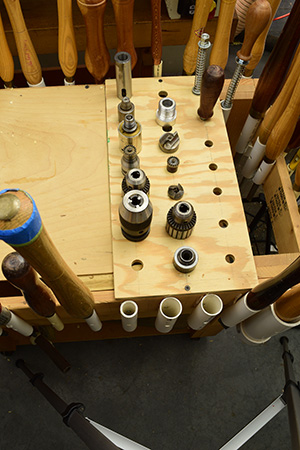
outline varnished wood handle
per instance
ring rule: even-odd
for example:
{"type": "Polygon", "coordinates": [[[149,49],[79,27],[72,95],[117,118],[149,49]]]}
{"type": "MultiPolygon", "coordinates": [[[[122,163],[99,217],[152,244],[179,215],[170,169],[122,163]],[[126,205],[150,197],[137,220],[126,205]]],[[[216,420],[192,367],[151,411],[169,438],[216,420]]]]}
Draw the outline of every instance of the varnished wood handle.
{"type": "Polygon", "coordinates": [[[195,71],[198,49],[198,43],[202,31],[206,25],[208,17],[212,3],[212,0],[196,0],[195,9],[189,39],[185,48],[183,58],[183,68],[184,72],[188,75],[192,75],[195,71]]]}
{"type": "Polygon", "coordinates": [[[26,26],[20,4],[19,0],[3,0],[11,23],[15,39],[19,57],[23,73],[28,83],[32,85],[38,85],[42,80],[42,74],[41,67],[26,26]]]}
{"type": "Polygon", "coordinates": [[[134,47],[133,36],[133,20],[134,0],[112,0],[114,10],[117,32],[117,52],[125,51],[131,55],[131,64],[132,70],[135,66],[137,61],[137,55],[134,47]]]}
{"type": "Polygon", "coordinates": [[[4,82],[7,87],[12,87],[13,83],[14,73],[14,63],[12,55],[8,45],[3,25],[2,19],[0,14],[0,76],[4,82]]]}
{"type": "Polygon", "coordinates": [[[41,218],[33,200],[28,194],[20,190],[8,190],[0,194],[0,238],[4,240],[23,256],[28,262],[41,276],[43,280],[53,291],[57,299],[71,316],[82,319],[88,318],[93,314],[94,308],[94,304],[93,295],[80,279],[76,276],[63,259],[51,240],[45,228],[41,222],[41,218]],[[5,214],[8,210],[9,214],[5,214]]]}
{"type": "Polygon", "coordinates": [[[96,83],[100,83],[102,81],[109,69],[110,61],[110,57],[105,40],[104,31],[104,16],[107,0],[76,0],[84,19],[86,28],[86,35],[87,43],[86,41],[85,62],[88,70],[95,79],[96,83]]]}
{"type": "Polygon", "coordinates": [[[199,116],[202,120],[206,120],[213,116],[213,109],[216,102],[221,92],[224,82],[224,72],[223,68],[217,65],[210,65],[204,73],[202,78],[201,87],[200,106],[197,112],[199,116]]]}
{"type": "Polygon", "coordinates": [[[294,181],[293,188],[296,192],[299,192],[300,190],[300,164],[299,161],[296,167],[295,173],[295,177],[294,181]]]}
{"type": "Polygon", "coordinates": [[[235,8],[236,0],[221,0],[220,10],[217,25],[216,33],[213,44],[210,57],[210,65],[218,65],[224,69],[227,63],[229,51],[229,44],[231,29],[233,18],[235,8]]]}
{"type": "Polygon", "coordinates": [[[252,54],[251,59],[249,63],[246,67],[244,73],[244,77],[251,77],[261,58],[264,52],[266,39],[269,30],[276,12],[282,0],[268,0],[270,4],[272,12],[270,19],[268,23],[263,31],[255,42],[251,54],[252,54]]]}
{"type": "Polygon", "coordinates": [[[50,317],[54,315],[56,307],[55,299],[50,289],[38,278],[37,274],[27,261],[17,252],[12,252],[3,259],[2,266],[2,271],[6,279],[12,284],[21,290],[22,290],[27,303],[38,315],[45,317],[50,317]]]}
{"type": "Polygon", "coordinates": [[[278,93],[282,84],[284,77],[288,70],[289,65],[299,41],[300,35],[300,29],[299,25],[300,17],[300,2],[296,1],[294,4],[287,21],[265,66],[259,79],[254,95],[250,112],[252,116],[263,115],[271,104],[272,104],[278,93]]]}
{"type": "Polygon", "coordinates": [[[237,53],[238,58],[244,61],[250,61],[252,48],[255,42],[264,29],[267,25],[270,19],[271,15],[271,8],[270,3],[266,0],[256,0],[249,8],[246,16],[245,27],[245,35],[243,44],[241,49],[237,53]]]}
{"type": "Polygon", "coordinates": [[[286,148],[292,136],[297,123],[300,112],[300,78],[299,76],[292,94],[288,104],[283,114],[278,120],[275,125],[271,133],[266,145],[265,157],[271,161],[275,161],[278,157],[286,148]]]}
{"type": "Polygon", "coordinates": [[[293,322],[299,318],[300,318],[300,285],[298,284],[290,289],[285,293],[275,302],[274,307],[276,313],[278,317],[282,320],[286,322],[293,322]]]}
{"type": "Polygon", "coordinates": [[[153,61],[153,65],[157,66],[161,63],[162,51],[162,41],[161,18],[161,0],[151,0],[152,27],[151,30],[151,49],[153,61]]]}
{"type": "Polygon", "coordinates": [[[58,55],[61,68],[68,82],[72,82],[73,81],[77,66],[78,58],[72,15],[72,0],[57,0],[58,16],[58,55]]]}

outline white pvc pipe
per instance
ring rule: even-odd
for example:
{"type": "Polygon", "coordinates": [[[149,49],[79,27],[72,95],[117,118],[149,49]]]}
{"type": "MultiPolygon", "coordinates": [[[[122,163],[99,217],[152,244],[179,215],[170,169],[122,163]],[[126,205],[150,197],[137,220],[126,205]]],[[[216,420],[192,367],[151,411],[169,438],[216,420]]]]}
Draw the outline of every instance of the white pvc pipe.
{"type": "Polygon", "coordinates": [[[91,316],[85,319],[85,320],[92,331],[100,331],[102,328],[102,324],[95,310],[94,310],[91,316]]]}
{"type": "Polygon", "coordinates": [[[65,78],[64,80],[64,85],[67,86],[71,86],[75,85],[75,80],[71,81],[73,82],[68,82],[65,78]]]}
{"type": "Polygon", "coordinates": [[[27,83],[29,87],[44,87],[46,86],[45,83],[44,79],[42,78],[40,82],[36,84],[30,84],[28,81],[27,83]]]}
{"type": "Polygon", "coordinates": [[[223,303],[221,299],[218,295],[214,294],[206,294],[201,300],[199,304],[195,308],[190,316],[188,317],[187,322],[190,328],[194,330],[199,330],[202,328],[217,315],[220,314],[223,308],[223,303]]]}
{"type": "Polygon", "coordinates": [[[17,316],[12,312],[10,310],[11,316],[11,317],[8,323],[6,323],[6,327],[14,330],[25,336],[30,336],[33,332],[34,331],[33,327],[22,319],[17,316]]]}
{"type": "Polygon", "coordinates": [[[64,325],[60,318],[59,317],[55,312],[52,316],[47,317],[47,319],[51,324],[57,331],[62,331],[64,329],[64,325]]]}
{"type": "Polygon", "coordinates": [[[232,104],[230,107],[225,107],[224,105],[224,101],[221,101],[221,106],[223,113],[223,115],[225,123],[226,123],[230,114],[232,108],[232,104]]]}
{"type": "Polygon", "coordinates": [[[235,149],[237,153],[243,154],[246,150],[250,141],[254,134],[260,122],[260,119],[255,119],[250,115],[248,115],[248,117],[245,123],[236,145],[235,149]]]}
{"type": "Polygon", "coordinates": [[[138,306],[134,301],[128,300],[129,301],[124,301],[120,306],[120,312],[121,316],[122,326],[125,331],[130,332],[134,331],[137,327],[138,311],[138,306]]]}
{"type": "Polygon", "coordinates": [[[176,321],[180,315],[182,311],[182,304],[177,298],[173,297],[167,297],[161,301],[155,323],[156,330],[162,333],[167,333],[171,331],[176,321]]]}
{"type": "Polygon", "coordinates": [[[232,327],[245,320],[258,312],[248,307],[247,303],[247,299],[248,293],[240,298],[231,306],[225,309],[222,313],[220,317],[222,324],[226,327],[232,327]]]}
{"type": "Polygon", "coordinates": [[[271,171],[276,161],[274,161],[271,163],[270,164],[265,162],[263,160],[259,167],[252,180],[254,184],[259,185],[263,184],[267,177],[271,171]]]}
{"type": "Polygon", "coordinates": [[[250,179],[254,174],[264,156],[266,145],[260,143],[259,138],[257,138],[257,139],[248,157],[248,158],[243,167],[242,174],[245,178],[250,179]]]}
{"type": "Polygon", "coordinates": [[[238,330],[241,334],[242,339],[253,343],[260,344],[268,341],[271,337],[296,326],[300,325],[300,321],[299,320],[292,323],[284,322],[276,315],[273,304],[268,307],[258,312],[255,316],[251,317],[239,324],[238,330]]]}

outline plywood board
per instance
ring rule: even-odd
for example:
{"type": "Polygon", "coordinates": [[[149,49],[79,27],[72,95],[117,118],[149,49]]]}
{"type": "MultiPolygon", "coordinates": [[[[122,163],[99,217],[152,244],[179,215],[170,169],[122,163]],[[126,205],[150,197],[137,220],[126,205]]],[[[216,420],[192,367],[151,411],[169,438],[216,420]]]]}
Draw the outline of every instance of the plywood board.
{"type": "Polygon", "coordinates": [[[142,124],[142,150],[140,154],[141,167],[146,173],[151,183],[150,196],[154,211],[150,234],[144,241],[137,243],[126,240],[122,234],[119,219],[118,210],[122,197],[121,184],[122,178],[120,161],[122,155],[119,149],[118,136],[117,106],[119,101],[116,95],[116,80],[106,80],[110,188],[113,244],[114,284],[115,298],[124,298],[190,294],[209,292],[233,291],[251,288],[257,284],[256,272],[226,130],[220,106],[217,104],[213,118],[205,122],[201,121],[196,114],[199,104],[199,97],[192,95],[193,77],[169,77],[161,79],[154,78],[133,80],[133,95],[132,100],[136,108],[136,119],[142,124]],[[177,103],[177,119],[172,131],[178,131],[181,140],[180,147],[176,154],[181,161],[178,172],[171,174],[166,169],[166,161],[168,156],[159,149],[158,142],[164,130],[155,122],[155,114],[162,89],[177,103]],[[185,191],[183,199],[192,203],[197,214],[197,223],[192,235],[187,240],[177,240],[170,237],[165,230],[167,212],[176,203],[167,196],[168,185],[181,183],[185,191]],[[199,262],[195,270],[189,274],[179,273],[173,266],[172,261],[175,250],[184,245],[192,246],[199,254],[199,262]],[[142,261],[143,267],[140,271],[133,270],[132,263],[136,260],[142,261]],[[221,195],[214,195],[215,188],[221,195]],[[223,226],[225,220],[228,226],[223,226]]]}
{"type": "MultiPolygon", "coordinates": [[[[35,200],[45,225],[53,241],[68,264],[77,275],[93,275],[103,273],[112,273],[111,233],[108,190],[107,157],[106,126],[104,85],[95,86],[49,87],[45,88],[1,90],[0,95],[1,122],[0,129],[1,169],[1,188],[21,188],[28,192],[35,200]]],[[[11,249],[7,244],[0,242],[0,262],[11,249]]]]}

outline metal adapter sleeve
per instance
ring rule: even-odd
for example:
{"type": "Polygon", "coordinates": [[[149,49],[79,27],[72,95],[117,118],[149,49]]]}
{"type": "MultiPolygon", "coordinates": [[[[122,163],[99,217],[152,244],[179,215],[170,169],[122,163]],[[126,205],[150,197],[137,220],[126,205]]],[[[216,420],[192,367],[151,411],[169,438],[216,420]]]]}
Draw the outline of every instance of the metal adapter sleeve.
{"type": "Polygon", "coordinates": [[[128,97],[124,97],[120,103],[118,105],[118,119],[119,123],[124,120],[124,119],[127,114],[131,114],[134,118],[135,116],[135,106],[130,100],[128,97]]]}
{"type": "Polygon", "coordinates": [[[124,195],[122,202],[119,208],[119,216],[121,224],[121,230],[125,238],[131,241],[135,241],[135,242],[144,240],[148,235],[150,231],[150,227],[153,213],[153,208],[148,196],[144,192],[137,190],[131,190],[124,195]]]}
{"type": "Polygon", "coordinates": [[[131,62],[131,55],[128,53],[123,51],[115,54],[114,58],[115,62],[116,81],[117,91],[117,96],[121,101],[125,97],[131,98],[132,94],[132,85],[131,62]]]}
{"type": "Polygon", "coordinates": [[[128,171],[135,168],[139,168],[140,166],[140,160],[136,152],[136,148],[135,147],[131,145],[127,145],[123,150],[123,155],[121,159],[121,170],[123,175],[125,176],[128,171]]]}
{"type": "Polygon", "coordinates": [[[196,214],[193,207],[189,202],[185,201],[179,201],[169,210],[167,215],[166,230],[168,234],[172,237],[176,239],[184,239],[188,238],[191,234],[196,223],[196,214]]]}
{"type": "Polygon", "coordinates": [[[177,114],[176,109],[176,104],[174,100],[170,98],[166,97],[159,101],[158,108],[156,112],[156,123],[162,127],[166,125],[172,126],[175,123],[177,114]]]}
{"type": "Polygon", "coordinates": [[[132,169],[127,172],[127,173],[123,179],[122,184],[122,189],[125,194],[131,190],[140,190],[147,194],[148,195],[149,194],[150,186],[150,182],[144,171],[140,169],[132,169]]]}
{"type": "Polygon", "coordinates": [[[174,255],[173,262],[174,266],[177,270],[181,272],[186,273],[192,272],[195,268],[198,262],[198,254],[193,248],[185,246],[177,249],[174,255]]]}
{"type": "Polygon", "coordinates": [[[142,128],[140,123],[135,121],[131,115],[126,115],[124,120],[120,123],[118,127],[119,141],[119,147],[122,152],[127,145],[135,146],[137,154],[141,151],[142,145],[142,128]],[[133,120],[136,126],[131,128],[131,129],[126,126],[127,122],[127,118],[130,116],[133,120]]]}

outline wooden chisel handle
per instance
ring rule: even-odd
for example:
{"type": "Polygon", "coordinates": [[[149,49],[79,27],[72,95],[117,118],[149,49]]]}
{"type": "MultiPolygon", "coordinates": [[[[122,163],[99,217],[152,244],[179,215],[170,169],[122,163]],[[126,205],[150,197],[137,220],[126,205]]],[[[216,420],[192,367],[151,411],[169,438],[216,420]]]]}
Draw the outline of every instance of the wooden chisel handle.
{"type": "Polygon", "coordinates": [[[13,87],[14,69],[14,63],[12,55],[8,45],[3,25],[2,19],[0,14],[0,76],[4,82],[6,87],[13,87]]]}
{"type": "Polygon", "coordinates": [[[19,0],[3,0],[11,23],[15,39],[19,57],[23,73],[30,86],[40,85],[44,85],[42,75],[41,67],[26,26],[20,4],[19,0]]]}
{"type": "Polygon", "coordinates": [[[152,27],[151,30],[151,49],[153,61],[154,66],[153,71],[154,76],[159,77],[162,75],[162,60],[161,62],[162,54],[162,41],[161,18],[161,0],[151,0],[152,27]]]}
{"type": "Polygon", "coordinates": [[[227,63],[229,51],[229,44],[231,29],[235,8],[236,0],[221,0],[220,12],[218,19],[216,33],[210,56],[210,65],[218,65],[224,69],[227,63]]]}
{"type": "Polygon", "coordinates": [[[74,80],[74,76],[77,68],[78,58],[72,15],[72,0],[57,0],[58,16],[58,55],[61,68],[63,72],[68,83],[72,83],[74,80]]]}
{"type": "Polygon", "coordinates": [[[300,283],[286,292],[276,301],[274,305],[274,309],[277,315],[282,321],[289,322],[293,322],[297,320],[300,316],[300,283]]]}
{"type": "Polygon", "coordinates": [[[183,58],[183,69],[186,75],[191,75],[194,73],[196,65],[198,49],[198,42],[200,38],[202,30],[206,25],[208,17],[212,3],[212,0],[196,0],[195,9],[189,39],[185,48],[183,58]]]}
{"type": "Polygon", "coordinates": [[[77,318],[86,319],[92,315],[94,308],[94,304],[93,295],[83,283],[73,272],[68,266],[54,245],[42,223],[40,216],[33,199],[26,192],[16,189],[2,191],[0,194],[0,238],[6,242],[23,256],[28,262],[41,276],[43,280],[52,290],[58,300],[70,315],[77,318]]]}
{"type": "Polygon", "coordinates": [[[85,55],[85,62],[88,70],[95,79],[96,83],[100,83],[102,81],[109,69],[110,61],[110,57],[105,40],[104,31],[104,16],[107,0],[76,0],[84,19],[86,28],[86,39],[87,39],[85,55]]]}
{"type": "Polygon", "coordinates": [[[117,32],[117,52],[125,51],[131,55],[131,64],[132,70],[135,66],[137,61],[137,55],[134,47],[133,36],[133,20],[134,0],[112,0],[114,10],[117,32]]]}
{"type": "Polygon", "coordinates": [[[199,116],[202,120],[206,120],[213,116],[213,109],[216,102],[221,92],[224,82],[224,72],[223,68],[217,65],[210,65],[204,73],[202,79],[201,85],[200,106],[197,112],[199,116]]]}
{"type": "Polygon", "coordinates": [[[255,42],[266,26],[270,19],[271,13],[271,8],[268,0],[256,0],[249,8],[246,16],[245,27],[245,35],[243,44],[241,49],[237,53],[238,58],[244,61],[249,61],[251,58],[251,53],[253,46],[255,42]]]}
{"type": "Polygon", "coordinates": [[[282,0],[268,0],[270,4],[272,12],[269,21],[261,34],[260,34],[253,47],[251,60],[245,69],[244,74],[245,77],[251,77],[264,52],[266,38],[274,17],[279,6],[282,0]]]}

